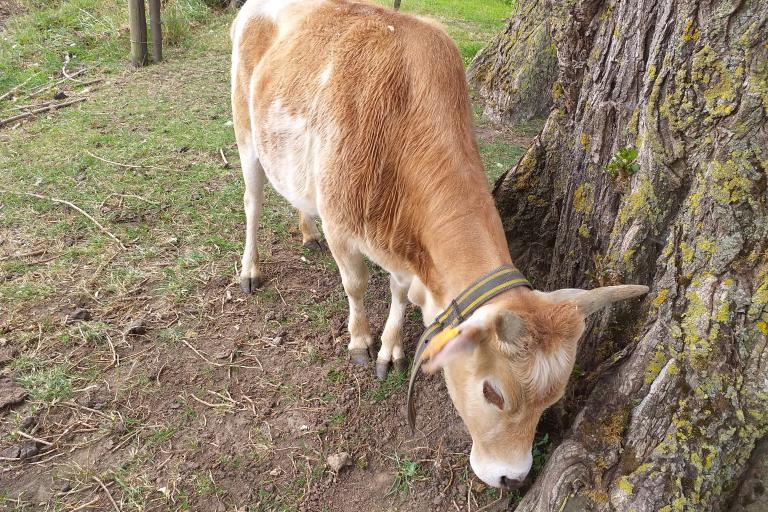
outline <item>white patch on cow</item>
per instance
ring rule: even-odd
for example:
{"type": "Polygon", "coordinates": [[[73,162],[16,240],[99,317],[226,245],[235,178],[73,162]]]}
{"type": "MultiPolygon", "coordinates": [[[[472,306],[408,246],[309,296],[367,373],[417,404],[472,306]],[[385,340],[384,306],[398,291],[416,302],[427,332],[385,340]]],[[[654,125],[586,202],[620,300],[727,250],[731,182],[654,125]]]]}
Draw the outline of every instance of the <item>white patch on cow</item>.
{"type": "Polygon", "coordinates": [[[317,203],[316,178],[321,160],[321,142],[318,134],[309,129],[306,120],[287,111],[280,99],[276,99],[270,106],[263,125],[255,127],[254,138],[258,153],[266,174],[274,188],[299,210],[309,215],[318,216],[317,203]]]}
{"type": "Polygon", "coordinates": [[[388,25],[387,27],[391,32],[395,32],[395,27],[391,25],[388,25]]]}
{"type": "Polygon", "coordinates": [[[287,8],[295,4],[305,3],[304,0],[249,0],[243,7],[242,9],[249,8],[254,15],[258,15],[268,17],[277,22],[281,13],[287,8]]]}
{"type": "Polygon", "coordinates": [[[332,64],[328,64],[325,69],[324,68],[320,75],[319,80],[320,85],[322,85],[326,84],[329,80],[331,76],[333,68],[332,64]]]}

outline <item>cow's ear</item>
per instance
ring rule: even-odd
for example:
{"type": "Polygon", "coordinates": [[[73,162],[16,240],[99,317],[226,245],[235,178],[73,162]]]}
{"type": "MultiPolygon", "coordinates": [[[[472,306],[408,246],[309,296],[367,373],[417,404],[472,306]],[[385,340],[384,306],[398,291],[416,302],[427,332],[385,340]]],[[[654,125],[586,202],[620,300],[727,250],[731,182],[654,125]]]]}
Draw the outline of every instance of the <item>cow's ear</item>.
{"type": "Polygon", "coordinates": [[[496,333],[500,343],[504,347],[504,351],[509,355],[525,352],[525,346],[523,339],[526,332],[526,328],[524,322],[520,316],[510,311],[501,311],[496,317],[495,324],[496,333]]]}
{"type": "Polygon", "coordinates": [[[423,356],[423,361],[422,369],[428,373],[432,373],[459,359],[468,357],[482,341],[488,338],[489,334],[486,325],[467,321],[455,328],[448,328],[437,334],[430,342],[423,356]]]}

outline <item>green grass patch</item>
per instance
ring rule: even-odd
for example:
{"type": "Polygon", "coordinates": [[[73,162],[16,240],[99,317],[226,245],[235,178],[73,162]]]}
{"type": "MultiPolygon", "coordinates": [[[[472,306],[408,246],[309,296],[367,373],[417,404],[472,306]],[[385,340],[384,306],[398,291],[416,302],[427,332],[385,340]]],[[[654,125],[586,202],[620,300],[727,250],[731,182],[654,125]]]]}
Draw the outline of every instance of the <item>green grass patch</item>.
{"type": "Polygon", "coordinates": [[[409,494],[413,484],[418,481],[426,479],[426,475],[417,462],[407,457],[403,457],[399,453],[395,452],[394,456],[390,458],[393,460],[395,468],[395,477],[391,487],[390,487],[385,496],[389,497],[395,494],[409,494]]]}
{"type": "MultiPolygon", "coordinates": [[[[483,48],[497,33],[503,29],[505,20],[513,14],[513,2],[500,0],[402,0],[401,11],[413,14],[428,16],[439,21],[457,45],[464,61],[466,66],[479,50],[483,48]]],[[[382,5],[389,7],[393,4],[391,0],[376,0],[382,5]]]]}

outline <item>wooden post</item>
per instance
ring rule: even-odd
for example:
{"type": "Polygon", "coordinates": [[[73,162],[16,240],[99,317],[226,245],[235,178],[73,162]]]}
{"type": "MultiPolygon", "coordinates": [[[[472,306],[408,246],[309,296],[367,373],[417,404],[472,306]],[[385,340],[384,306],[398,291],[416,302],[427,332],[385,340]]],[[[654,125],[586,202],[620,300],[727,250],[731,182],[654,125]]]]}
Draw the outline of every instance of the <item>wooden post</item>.
{"type": "Polygon", "coordinates": [[[154,63],[158,63],[162,61],[162,39],[161,16],[161,0],[149,0],[150,20],[150,24],[152,39],[152,55],[154,63]]]}
{"type": "Polygon", "coordinates": [[[394,0],[394,10],[399,10],[401,2],[401,0],[394,0]]]}
{"type": "Polygon", "coordinates": [[[147,32],[144,0],[128,0],[131,49],[131,62],[134,67],[140,67],[146,65],[147,61],[147,32]]]}

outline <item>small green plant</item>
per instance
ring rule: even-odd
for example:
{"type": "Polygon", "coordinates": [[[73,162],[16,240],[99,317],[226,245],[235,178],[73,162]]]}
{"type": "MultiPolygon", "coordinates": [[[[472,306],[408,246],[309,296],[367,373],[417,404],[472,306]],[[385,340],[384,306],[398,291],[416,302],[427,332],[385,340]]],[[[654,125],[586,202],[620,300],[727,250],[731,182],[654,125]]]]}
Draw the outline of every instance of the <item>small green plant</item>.
{"type": "Polygon", "coordinates": [[[371,393],[371,400],[374,402],[380,402],[385,400],[395,391],[400,388],[403,388],[408,379],[408,374],[405,372],[400,372],[392,370],[378,388],[371,393]]]}
{"type": "Polygon", "coordinates": [[[615,180],[624,181],[639,171],[640,165],[636,161],[638,154],[638,149],[628,146],[618,150],[604,170],[615,180]]]}
{"type": "Polygon", "coordinates": [[[548,434],[545,434],[534,442],[532,450],[533,463],[532,468],[535,473],[538,473],[544,466],[550,454],[552,446],[552,442],[548,434]]]}
{"type": "Polygon", "coordinates": [[[18,379],[20,383],[29,393],[30,397],[34,400],[40,401],[51,404],[65,400],[71,396],[72,392],[72,378],[64,366],[60,366],[52,368],[40,368],[36,366],[29,373],[22,376],[18,379]]]}
{"type": "Polygon", "coordinates": [[[396,472],[394,480],[392,485],[385,495],[388,497],[394,494],[408,494],[414,482],[422,480],[426,478],[419,464],[407,457],[402,458],[396,451],[392,459],[395,464],[396,472]]]}

